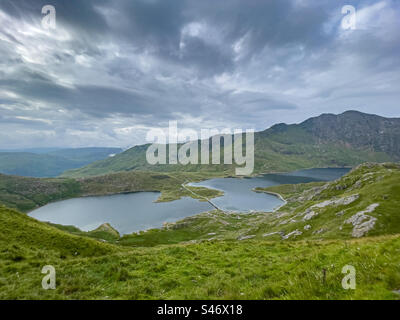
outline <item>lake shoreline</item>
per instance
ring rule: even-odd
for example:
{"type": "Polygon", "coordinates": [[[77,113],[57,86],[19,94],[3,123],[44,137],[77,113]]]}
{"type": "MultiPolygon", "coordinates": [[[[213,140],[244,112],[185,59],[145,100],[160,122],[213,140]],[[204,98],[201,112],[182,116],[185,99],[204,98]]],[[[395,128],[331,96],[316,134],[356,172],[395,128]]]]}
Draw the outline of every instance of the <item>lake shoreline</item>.
{"type": "MultiPolygon", "coordinates": [[[[283,204],[275,208],[274,208],[272,212],[275,212],[288,203],[286,199],[284,199],[282,195],[278,193],[270,191],[262,190],[258,190],[254,188],[252,191],[258,193],[264,193],[272,195],[278,197],[281,201],[285,202],[283,204]]],[[[267,212],[269,212],[268,210],[267,212]]]]}

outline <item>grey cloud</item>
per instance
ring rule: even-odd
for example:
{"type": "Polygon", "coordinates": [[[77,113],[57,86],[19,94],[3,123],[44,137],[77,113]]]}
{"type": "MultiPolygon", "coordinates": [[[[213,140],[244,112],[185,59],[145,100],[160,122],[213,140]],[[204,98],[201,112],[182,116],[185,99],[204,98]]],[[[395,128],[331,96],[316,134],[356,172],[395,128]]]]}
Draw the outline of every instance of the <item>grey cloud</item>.
{"type": "MultiPolygon", "coordinates": [[[[179,119],[181,125],[195,128],[216,126],[253,127],[261,130],[275,122],[298,121],[323,112],[341,111],[354,106],[363,111],[398,115],[400,72],[400,39],[398,35],[400,16],[400,5],[393,0],[381,0],[387,5],[378,11],[383,17],[372,21],[374,25],[347,34],[340,28],[341,6],[348,3],[344,0],[283,0],[265,1],[257,0],[203,1],[127,0],[111,1],[103,0],[71,1],[57,0],[2,0],[0,4],[0,16],[8,20],[0,35],[0,94],[0,122],[2,137],[15,131],[13,142],[18,141],[17,132],[30,132],[29,144],[44,142],[55,145],[61,141],[68,145],[91,144],[113,144],[122,146],[143,142],[146,128],[153,126],[166,126],[169,120],[179,119]],[[57,9],[57,29],[49,36],[33,30],[40,28],[41,6],[52,3],[57,9]]],[[[367,0],[354,0],[353,3],[359,11],[372,6],[377,1],[367,0]]],[[[19,140],[26,141],[22,133],[19,140]]]]}

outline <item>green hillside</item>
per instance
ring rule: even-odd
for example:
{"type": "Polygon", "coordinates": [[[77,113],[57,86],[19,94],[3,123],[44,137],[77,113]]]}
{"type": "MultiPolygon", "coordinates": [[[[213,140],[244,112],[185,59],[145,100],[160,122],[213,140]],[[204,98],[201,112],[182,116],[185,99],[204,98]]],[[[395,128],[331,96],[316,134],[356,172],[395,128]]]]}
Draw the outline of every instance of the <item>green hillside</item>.
{"type": "Polygon", "coordinates": [[[287,200],[287,204],[274,213],[257,213],[245,215],[227,214],[215,211],[188,218],[160,229],[125,236],[118,239],[118,234],[107,224],[89,233],[82,232],[73,227],[51,225],[37,221],[12,209],[0,206],[0,299],[399,299],[400,279],[400,219],[398,213],[400,198],[400,164],[365,164],[355,169],[345,176],[334,182],[276,186],[258,192],[280,192],[287,200]],[[345,221],[374,204],[378,203],[362,222],[376,219],[371,229],[359,238],[354,236],[352,224],[344,225],[345,221]],[[43,290],[41,268],[47,264],[56,268],[57,286],[56,290],[43,290]],[[341,285],[344,275],[341,270],[346,264],[356,267],[356,290],[344,290],[341,285]],[[312,207],[318,214],[305,221],[290,221],[304,219],[303,212],[312,207]],[[302,234],[295,236],[293,230],[302,230],[302,234]],[[312,234],[322,228],[327,231],[312,234]],[[304,232],[306,224],[312,228],[304,232]],[[348,199],[358,194],[353,202],[348,199]]]}
{"type": "Polygon", "coordinates": [[[66,170],[81,167],[95,161],[107,158],[111,154],[116,154],[122,151],[120,148],[79,148],[77,149],[68,149],[50,150],[47,152],[0,152],[0,173],[23,176],[38,177],[54,177],[59,175],[66,170]]]}
{"type": "MultiPolygon", "coordinates": [[[[261,132],[255,133],[255,164],[254,173],[277,172],[284,172],[313,167],[332,167],[355,166],[364,162],[377,162],[398,161],[400,157],[400,119],[390,119],[353,111],[349,111],[339,115],[322,115],[318,117],[309,119],[302,123],[293,125],[279,124],[261,132]]],[[[81,168],[67,171],[62,175],[71,177],[92,176],[117,172],[121,171],[142,170],[165,172],[179,171],[192,172],[225,172],[229,174],[234,174],[234,165],[149,165],[146,160],[146,151],[149,145],[143,145],[134,147],[112,158],[98,161],[81,168]]],[[[223,147],[220,153],[223,154],[223,147]]]]}

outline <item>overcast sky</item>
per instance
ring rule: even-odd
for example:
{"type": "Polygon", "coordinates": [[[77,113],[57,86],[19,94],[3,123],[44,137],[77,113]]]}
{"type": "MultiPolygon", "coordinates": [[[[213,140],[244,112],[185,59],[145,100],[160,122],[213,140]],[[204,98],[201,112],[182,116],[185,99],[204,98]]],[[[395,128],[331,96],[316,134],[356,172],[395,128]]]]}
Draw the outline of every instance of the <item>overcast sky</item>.
{"type": "Polygon", "coordinates": [[[145,142],[146,132],[153,127],[166,127],[169,120],[177,120],[179,128],[251,128],[263,130],[278,122],[295,123],[323,113],[339,113],[351,109],[393,117],[400,117],[400,1],[284,0],[228,0],[224,1],[208,0],[112,0],[58,0],[0,0],[0,148],[108,146],[126,147],[145,142]],[[344,30],[341,25],[343,5],[353,5],[357,10],[356,30],[344,30]],[[45,30],[42,26],[42,6],[52,4],[56,10],[56,30],[45,30]]]}

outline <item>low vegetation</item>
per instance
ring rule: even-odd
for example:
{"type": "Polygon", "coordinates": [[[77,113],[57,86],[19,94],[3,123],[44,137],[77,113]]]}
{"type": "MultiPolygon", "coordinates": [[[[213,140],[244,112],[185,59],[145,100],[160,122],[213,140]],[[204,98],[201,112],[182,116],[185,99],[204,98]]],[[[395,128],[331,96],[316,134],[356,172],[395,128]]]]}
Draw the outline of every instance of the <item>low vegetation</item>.
{"type": "Polygon", "coordinates": [[[69,234],[37,221],[17,212],[3,207],[0,211],[0,220],[3,231],[0,235],[0,299],[358,299],[399,299],[397,291],[400,287],[400,237],[390,236],[343,241],[306,241],[284,242],[260,240],[238,241],[206,241],[194,244],[180,244],[147,248],[127,248],[69,234]],[[342,266],[352,264],[357,269],[357,286],[355,290],[342,289],[342,266]],[[57,288],[53,290],[42,290],[41,283],[43,276],[40,271],[45,264],[55,266],[57,288]]]}

